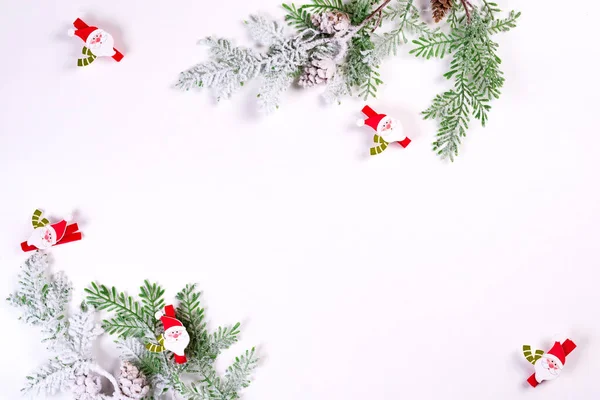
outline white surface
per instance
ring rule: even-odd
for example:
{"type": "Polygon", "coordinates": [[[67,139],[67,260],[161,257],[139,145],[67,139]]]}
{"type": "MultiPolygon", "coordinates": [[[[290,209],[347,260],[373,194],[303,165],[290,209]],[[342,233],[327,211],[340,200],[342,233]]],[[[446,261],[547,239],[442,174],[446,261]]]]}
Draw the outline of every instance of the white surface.
{"type": "MultiPolygon", "coordinates": [[[[413,142],[406,150],[395,146],[374,159],[367,156],[372,132],[354,125],[363,102],[349,100],[339,107],[322,108],[315,92],[291,91],[281,109],[270,118],[255,117],[255,87],[245,88],[234,100],[214,106],[207,93],[180,93],[172,88],[179,72],[206,57],[196,40],[211,33],[247,41],[241,20],[259,10],[281,18],[278,1],[240,0],[218,3],[198,0],[173,2],[145,1],[3,1],[0,16],[1,85],[0,108],[0,187],[3,193],[0,214],[1,298],[15,287],[19,264],[26,258],[18,246],[30,233],[29,217],[37,206],[59,215],[77,210],[85,240],[53,249],[54,268],[67,271],[79,295],[92,279],[134,292],[144,278],[162,281],[171,297],[188,281],[199,282],[210,327],[242,321],[242,341],[219,359],[220,369],[245,349],[257,344],[264,359],[244,399],[330,400],[391,399],[594,399],[600,395],[598,259],[600,215],[597,54],[587,39],[595,35],[595,13],[550,6],[544,1],[501,1],[503,8],[518,7],[524,12],[519,29],[499,37],[507,81],[502,100],[494,102],[488,128],[473,127],[455,164],[440,162],[429,149],[436,126],[418,117],[434,95],[450,85],[440,79],[446,62],[415,60],[405,52],[381,68],[386,85],[371,106],[400,118],[413,142]],[[523,343],[546,348],[555,334],[570,336],[580,347],[569,357],[561,378],[531,390],[524,382],[532,371],[519,352],[523,343]],[[72,21],[78,16],[111,32],[125,57],[120,64],[105,58],[82,70],[74,66],[83,42],[66,35],[72,21]]],[[[47,357],[36,330],[16,322],[17,313],[2,303],[0,311],[4,334],[0,398],[17,399],[24,376],[47,357]]],[[[104,366],[114,368],[117,364],[104,359],[104,366]]],[[[102,346],[112,352],[109,339],[102,346]]]]}

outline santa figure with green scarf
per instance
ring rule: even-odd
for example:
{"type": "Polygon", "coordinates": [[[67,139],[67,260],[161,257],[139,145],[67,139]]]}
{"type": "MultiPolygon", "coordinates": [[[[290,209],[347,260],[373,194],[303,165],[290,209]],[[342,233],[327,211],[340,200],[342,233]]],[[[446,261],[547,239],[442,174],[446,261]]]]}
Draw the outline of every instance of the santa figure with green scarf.
{"type": "Polygon", "coordinates": [[[385,114],[380,114],[376,112],[369,106],[365,106],[362,110],[363,114],[365,114],[367,118],[358,120],[356,125],[361,126],[367,125],[376,131],[373,139],[375,146],[370,149],[370,154],[373,155],[379,154],[385,150],[386,150],[390,143],[397,143],[405,149],[410,144],[411,140],[405,135],[402,127],[399,121],[385,114]]]}

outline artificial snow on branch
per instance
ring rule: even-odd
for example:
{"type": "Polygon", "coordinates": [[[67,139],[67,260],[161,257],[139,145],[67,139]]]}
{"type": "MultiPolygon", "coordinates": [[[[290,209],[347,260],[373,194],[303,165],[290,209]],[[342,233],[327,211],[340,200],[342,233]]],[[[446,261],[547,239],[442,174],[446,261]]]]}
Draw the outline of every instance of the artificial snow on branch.
{"type": "Polygon", "coordinates": [[[455,87],[436,97],[431,107],[424,111],[424,119],[439,119],[440,127],[433,148],[441,157],[453,159],[457,155],[461,137],[465,137],[471,116],[485,124],[491,98],[498,98],[504,81],[497,52],[498,45],[490,39],[491,35],[514,28],[520,13],[512,11],[506,19],[497,19],[495,15],[500,11],[497,4],[484,0],[477,5],[467,0],[431,0],[431,11],[435,22],[447,21],[445,25],[432,30],[423,20],[414,0],[312,0],[306,5],[282,4],[286,12],[285,21],[298,32],[292,35],[286,33],[283,25],[261,16],[251,16],[246,23],[251,37],[264,51],[235,46],[227,39],[209,38],[203,41],[212,50],[210,59],[180,74],[178,86],[186,90],[195,87],[211,88],[218,99],[229,97],[252,79],[259,78],[262,82],[257,96],[260,109],[270,112],[279,108],[284,94],[295,80],[301,88],[324,86],[323,96],[328,103],[340,102],[343,97],[356,94],[366,100],[377,95],[378,87],[384,82],[378,70],[384,58],[397,54],[400,46],[407,43],[411,35],[418,36],[411,53],[423,58],[454,56],[449,70],[444,76],[455,81],[455,87]]]}
{"type": "Polygon", "coordinates": [[[55,355],[29,376],[23,392],[31,397],[71,390],[77,399],[88,400],[99,398],[99,375],[107,378],[113,386],[112,398],[120,399],[121,392],[115,378],[96,363],[92,350],[93,343],[103,331],[95,321],[95,311],[84,303],[76,313],[69,317],[67,313],[72,290],[71,284],[62,273],[51,274],[48,270],[48,255],[39,251],[29,257],[21,268],[18,290],[6,299],[21,311],[21,319],[27,324],[40,327],[45,337],[43,341],[48,344],[48,349],[55,355]]]}
{"type": "Polygon", "coordinates": [[[204,321],[204,311],[200,303],[200,293],[194,284],[187,284],[176,296],[179,303],[176,308],[178,320],[166,316],[156,319],[163,309],[176,310],[171,306],[165,306],[164,290],[160,285],[146,281],[140,288],[139,301],[119,290],[94,283],[86,289],[87,299],[74,314],[68,315],[72,287],[63,273],[49,273],[47,254],[37,251],[23,264],[19,278],[19,288],[6,300],[21,311],[21,319],[29,325],[40,327],[52,357],[28,377],[23,392],[33,398],[65,391],[70,392],[76,400],[104,400],[163,399],[169,396],[174,399],[215,400],[231,400],[240,398],[240,391],[249,385],[250,377],[257,365],[258,357],[253,347],[237,358],[222,377],[215,370],[214,363],[220,353],[238,341],[240,323],[228,327],[219,327],[215,332],[209,332],[204,321]],[[98,364],[93,353],[94,341],[104,332],[116,335],[121,364],[119,371],[115,376],[98,364]],[[185,363],[178,363],[178,354],[162,352],[175,348],[168,342],[171,328],[177,337],[184,332],[189,336],[185,363]],[[96,322],[100,309],[114,314],[104,320],[101,326],[96,322]],[[102,388],[102,378],[108,380],[110,388],[102,388]],[[182,380],[182,374],[190,375],[192,382],[182,380]]]}
{"type": "Polygon", "coordinates": [[[419,20],[419,12],[411,0],[385,0],[378,2],[367,0],[355,0],[345,3],[340,0],[313,0],[312,3],[297,7],[293,4],[283,6],[287,13],[285,20],[297,30],[296,34],[287,35],[283,25],[262,16],[251,16],[246,23],[251,37],[265,52],[234,46],[230,40],[210,38],[203,41],[211,49],[211,59],[181,73],[178,86],[185,90],[195,87],[204,87],[212,89],[218,99],[229,97],[253,78],[261,78],[262,84],[257,95],[259,105],[262,110],[269,112],[279,108],[283,94],[296,80],[301,87],[327,86],[325,97],[331,101],[339,101],[342,96],[351,94],[357,88],[357,93],[365,99],[376,94],[377,88],[382,82],[376,70],[384,56],[396,53],[399,45],[407,42],[407,34],[422,34],[429,31],[428,27],[419,20]],[[384,20],[396,25],[393,31],[379,36],[375,33],[384,20]]]}

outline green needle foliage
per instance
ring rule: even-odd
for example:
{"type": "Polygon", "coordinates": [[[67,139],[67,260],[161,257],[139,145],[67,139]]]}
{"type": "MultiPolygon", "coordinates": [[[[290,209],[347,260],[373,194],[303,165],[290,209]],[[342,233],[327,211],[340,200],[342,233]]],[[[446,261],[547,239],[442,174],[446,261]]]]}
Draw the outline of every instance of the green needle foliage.
{"type": "Polygon", "coordinates": [[[440,120],[436,139],[433,144],[434,151],[443,158],[449,158],[452,162],[457,155],[461,139],[465,137],[472,117],[480,121],[483,127],[487,123],[491,100],[499,98],[505,80],[500,69],[501,59],[497,54],[498,44],[491,39],[494,34],[507,31],[515,27],[520,14],[512,10],[505,19],[499,19],[495,16],[499,11],[497,4],[484,1],[481,8],[473,7],[467,16],[461,4],[457,2],[448,18],[450,33],[435,32],[413,41],[415,48],[409,53],[428,59],[433,57],[443,58],[451,54],[452,58],[449,71],[444,74],[445,79],[454,80],[454,87],[436,96],[430,107],[423,112],[424,118],[440,120]]]}
{"type": "Polygon", "coordinates": [[[155,317],[156,312],[162,310],[166,303],[163,297],[164,289],[159,285],[146,280],[140,288],[140,302],[115,288],[93,283],[86,290],[88,303],[100,310],[114,312],[115,316],[103,320],[103,328],[109,333],[119,336],[117,343],[124,361],[130,361],[140,369],[148,378],[153,388],[155,399],[164,393],[174,391],[185,399],[206,400],[239,399],[239,391],[249,385],[249,378],[256,366],[258,361],[254,348],[241,355],[228,369],[224,377],[219,376],[214,367],[214,362],[220,353],[239,341],[239,322],[230,327],[220,327],[213,333],[207,331],[204,319],[204,310],[200,302],[201,294],[194,283],[187,285],[175,296],[179,303],[176,307],[176,316],[182,322],[190,336],[190,342],[186,350],[188,362],[182,365],[175,364],[168,353],[151,353],[145,347],[146,342],[157,344],[157,335],[162,333],[162,325],[155,317]],[[181,374],[199,374],[199,379],[189,384],[182,382],[181,374]]]}
{"type": "Polygon", "coordinates": [[[99,310],[112,311],[116,314],[113,318],[104,320],[102,325],[106,332],[124,337],[146,337],[154,340],[155,332],[154,314],[149,314],[144,307],[130,296],[118,291],[115,287],[109,288],[103,285],[98,285],[92,282],[91,288],[86,288],[87,298],[88,303],[94,306],[99,310]]]}

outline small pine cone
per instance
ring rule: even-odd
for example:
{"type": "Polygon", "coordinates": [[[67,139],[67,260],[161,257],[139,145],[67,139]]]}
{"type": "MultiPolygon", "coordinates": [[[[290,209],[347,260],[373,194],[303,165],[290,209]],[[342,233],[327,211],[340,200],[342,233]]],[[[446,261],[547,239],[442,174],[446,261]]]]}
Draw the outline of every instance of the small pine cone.
{"type": "Polygon", "coordinates": [[[433,18],[436,23],[440,22],[445,16],[449,12],[453,5],[452,0],[431,0],[433,18]]]}
{"type": "Polygon", "coordinates": [[[322,32],[328,34],[334,34],[334,36],[338,36],[343,34],[349,29],[351,24],[350,19],[348,15],[342,12],[328,12],[321,14],[316,14],[312,15],[311,20],[314,25],[322,32]]]}
{"type": "Polygon", "coordinates": [[[299,79],[298,84],[303,87],[310,87],[324,83],[333,77],[336,71],[336,63],[331,59],[313,59],[304,69],[303,73],[299,79]]]}
{"type": "Polygon", "coordinates": [[[101,390],[102,385],[100,376],[95,375],[78,375],[72,385],[72,392],[75,400],[96,400],[101,390]]]}
{"type": "Polygon", "coordinates": [[[121,396],[122,400],[133,399],[142,399],[148,394],[150,387],[144,374],[140,372],[138,368],[130,362],[124,361],[121,366],[118,382],[123,395],[121,396]]]}

